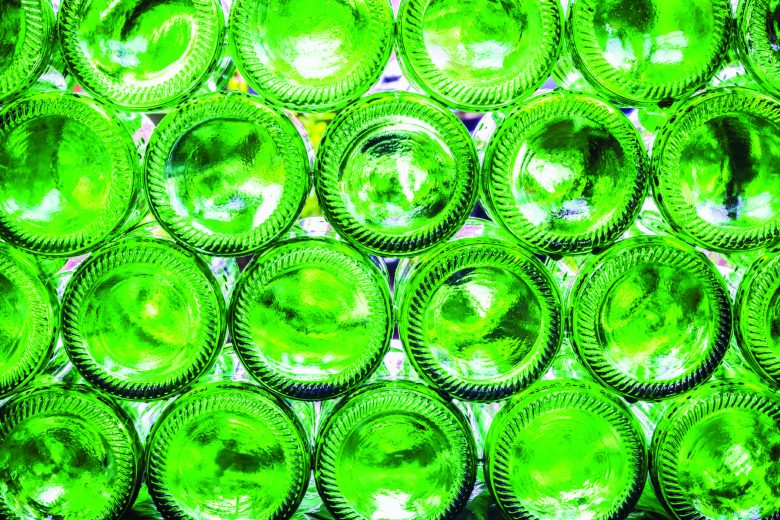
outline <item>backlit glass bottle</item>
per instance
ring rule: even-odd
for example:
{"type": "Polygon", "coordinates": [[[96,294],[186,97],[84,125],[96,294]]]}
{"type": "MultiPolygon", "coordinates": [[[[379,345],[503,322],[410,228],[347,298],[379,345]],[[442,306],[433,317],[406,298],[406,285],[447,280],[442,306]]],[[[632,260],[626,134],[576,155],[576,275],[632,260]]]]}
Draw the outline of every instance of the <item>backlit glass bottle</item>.
{"type": "Polygon", "coordinates": [[[745,67],[764,89],[780,99],[780,0],[741,0],[738,5],[737,16],[737,31],[736,40],[740,58],[745,67]]]}

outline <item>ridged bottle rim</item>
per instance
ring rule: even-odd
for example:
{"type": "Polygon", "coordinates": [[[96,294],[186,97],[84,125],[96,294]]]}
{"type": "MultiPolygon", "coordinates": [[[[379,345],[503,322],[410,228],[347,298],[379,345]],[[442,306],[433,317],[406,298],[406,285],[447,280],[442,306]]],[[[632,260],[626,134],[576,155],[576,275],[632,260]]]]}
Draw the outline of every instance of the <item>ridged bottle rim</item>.
{"type": "MultiPolygon", "coordinates": [[[[110,494],[109,504],[98,517],[109,520],[120,519],[132,505],[138,493],[143,477],[142,445],[132,422],[125,412],[110,400],[82,386],[57,384],[36,387],[17,394],[0,407],[0,444],[4,441],[16,427],[33,418],[42,416],[51,421],[55,417],[80,419],[92,427],[92,433],[99,436],[113,455],[113,463],[107,463],[106,471],[113,471],[117,485],[112,489],[94,489],[95,496],[110,494]]],[[[12,510],[5,496],[0,493],[0,517],[16,518],[18,511],[12,510]]]]}
{"type": "Polygon", "coordinates": [[[483,166],[481,194],[495,220],[533,251],[550,254],[573,254],[598,250],[616,240],[632,225],[642,206],[646,194],[649,174],[649,160],[638,131],[620,110],[606,102],[591,96],[563,90],[559,90],[536,97],[517,107],[501,122],[490,139],[483,166]],[[627,167],[633,179],[633,184],[614,205],[619,208],[609,219],[588,233],[577,235],[565,235],[551,232],[525,218],[518,210],[514,199],[513,166],[519,152],[518,148],[525,138],[547,125],[574,116],[582,117],[600,126],[616,139],[623,151],[627,167]]]}
{"type": "MultiPolygon", "coordinates": [[[[405,75],[424,91],[440,102],[460,110],[482,112],[506,106],[528,95],[541,86],[550,74],[561,52],[563,31],[563,15],[560,2],[556,0],[531,0],[538,10],[544,36],[541,42],[528,42],[529,46],[540,48],[538,59],[530,65],[526,71],[513,79],[496,84],[491,82],[483,86],[466,85],[448,77],[437,68],[426,48],[424,30],[425,13],[433,0],[403,0],[399,9],[397,24],[397,55],[405,75]]],[[[513,1],[508,4],[522,3],[513,1]]],[[[479,16],[478,12],[471,16],[479,16]]]]}
{"type": "Polygon", "coordinates": [[[308,154],[302,138],[289,116],[275,109],[264,106],[257,97],[237,92],[224,93],[220,92],[194,98],[183,103],[168,114],[155,129],[150,139],[144,163],[145,190],[152,211],[159,222],[174,238],[190,248],[206,254],[224,256],[241,256],[260,249],[276,239],[294,223],[302,209],[310,190],[310,170],[308,154]],[[166,171],[168,158],[183,135],[199,125],[221,119],[252,123],[265,130],[271,137],[285,165],[285,176],[283,193],[276,207],[268,218],[249,232],[233,235],[218,234],[193,224],[190,218],[180,215],[170,200],[166,185],[167,175],[166,171]]]}
{"type": "Polygon", "coordinates": [[[100,207],[90,225],[67,234],[55,236],[30,232],[9,216],[7,212],[0,209],[0,235],[14,246],[31,252],[49,256],[73,256],[84,253],[96,247],[118,232],[134,208],[139,196],[141,182],[137,155],[132,138],[123,125],[111,111],[89,98],[80,95],[65,93],[42,93],[23,98],[5,107],[0,114],[0,143],[7,142],[9,134],[19,126],[35,120],[50,117],[69,119],[91,130],[100,141],[112,163],[111,171],[106,173],[110,178],[110,191],[106,204],[100,207]]]}
{"type": "Polygon", "coordinates": [[[122,109],[150,111],[174,106],[190,95],[202,85],[216,66],[223,48],[226,28],[224,12],[218,0],[187,0],[195,9],[197,28],[194,32],[192,50],[176,74],[162,81],[152,82],[148,85],[132,83],[112,78],[97,65],[82,45],[79,33],[84,16],[93,6],[93,0],[63,0],[56,19],[63,56],[71,73],[75,76],[80,86],[97,98],[122,109]]]}
{"type": "Polygon", "coordinates": [[[278,393],[294,399],[321,400],[341,395],[358,385],[374,372],[381,363],[388,348],[393,331],[394,313],[388,285],[383,273],[368,258],[348,244],[328,238],[298,238],[279,243],[255,259],[243,273],[234,291],[228,316],[233,345],[247,371],[260,383],[278,393]],[[263,357],[261,345],[256,345],[251,336],[251,309],[256,303],[256,293],[279,276],[299,270],[318,266],[339,270],[346,280],[350,280],[354,287],[366,296],[369,306],[369,314],[372,321],[366,335],[368,340],[359,358],[347,370],[315,378],[294,379],[278,370],[263,357]]]}
{"type": "Polygon", "coordinates": [[[485,450],[485,461],[483,467],[486,482],[502,512],[509,518],[517,519],[536,518],[513,492],[511,465],[513,440],[519,431],[537,418],[547,413],[564,412],[568,409],[589,412],[600,416],[621,436],[629,450],[625,455],[633,472],[627,476],[631,482],[612,506],[608,516],[600,517],[604,520],[618,520],[626,517],[633,508],[644,488],[648,466],[648,458],[644,437],[636,419],[622,401],[595,384],[587,381],[568,379],[541,381],[508,401],[494,418],[489,430],[485,450]]]}
{"type": "Polygon", "coordinates": [[[735,332],[742,352],[757,373],[761,375],[771,384],[780,386],[780,359],[776,346],[772,345],[771,331],[767,318],[772,309],[770,305],[774,296],[780,289],[780,256],[775,252],[759,258],[751,265],[739,286],[735,307],[736,321],[735,332]]]}
{"type": "Polygon", "coordinates": [[[719,365],[729,345],[732,325],[730,298],[724,282],[718,271],[704,255],[686,244],[671,237],[651,236],[642,236],[621,241],[602,254],[590,260],[578,275],[570,295],[568,325],[572,341],[579,358],[590,373],[600,382],[617,393],[634,399],[649,400],[663,399],[688,391],[706,381],[719,365]],[[630,376],[611,363],[605,354],[606,347],[603,343],[598,323],[600,313],[610,290],[625,272],[643,265],[669,267],[699,279],[700,287],[705,291],[712,310],[715,334],[703,355],[684,374],[667,381],[641,380],[630,376]]]}
{"type": "Polygon", "coordinates": [[[650,83],[631,78],[630,74],[622,74],[603,56],[599,48],[599,37],[596,33],[594,17],[600,0],[572,0],[568,6],[568,14],[566,26],[566,43],[576,67],[593,86],[613,100],[631,106],[645,106],[662,105],[686,96],[705,84],[715,73],[728,53],[732,21],[730,0],[709,0],[713,13],[713,33],[705,60],[692,70],[683,81],[650,83]]]}
{"type": "Polygon", "coordinates": [[[0,398],[20,388],[39,372],[50,356],[58,335],[59,323],[59,304],[53,289],[45,280],[45,275],[33,259],[5,244],[0,244],[0,278],[4,278],[14,285],[14,291],[24,292],[29,328],[25,344],[16,347],[23,349],[22,358],[13,365],[8,365],[8,358],[0,367],[0,398]]]}
{"type": "MultiPolygon", "coordinates": [[[[281,105],[291,109],[307,112],[325,112],[343,108],[369,90],[379,79],[392,51],[394,32],[393,12],[389,0],[360,0],[349,2],[354,10],[362,6],[367,10],[373,47],[360,67],[346,75],[343,81],[326,86],[317,85],[317,80],[310,85],[300,85],[269,69],[267,56],[258,54],[256,39],[258,7],[267,3],[250,0],[235,0],[231,8],[230,19],[230,47],[238,68],[251,87],[262,97],[272,103],[281,105]]],[[[295,24],[295,20],[291,19],[289,24],[295,24]]]]}
{"type": "Polygon", "coordinates": [[[758,227],[740,230],[712,224],[699,217],[696,209],[685,200],[678,178],[682,151],[693,132],[712,119],[722,115],[737,115],[744,114],[757,117],[770,122],[780,128],[780,101],[758,92],[742,88],[724,88],[713,90],[694,96],[681,105],[666,121],[657,135],[652,152],[652,181],[654,197],[662,214],[676,232],[700,246],[715,251],[733,251],[755,249],[768,246],[780,240],[780,215],[758,227]]]}
{"type": "MultiPolygon", "coordinates": [[[[771,0],[739,0],[737,12],[737,42],[741,60],[745,67],[761,85],[765,89],[776,97],[780,97],[780,56],[777,46],[777,42],[771,43],[769,29],[772,23],[771,0]]],[[[780,26],[780,20],[775,22],[780,26]]]]}
{"type": "Polygon", "coordinates": [[[55,31],[55,15],[49,0],[19,0],[20,8],[23,18],[18,34],[24,38],[22,42],[17,42],[16,46],[21,46],[20,52],[14,54],[9,66],[0,70],[0,101],[5,101],[14,97],[35,82],[43,72],[47,65],[54,45],[55,31]]]}
{"type": "Polygon", "coordinates": [[[290,488],[277,509],[267,520],[282,520],[290,517],[302,500],[310,480],[311,450],[308,437],[299,420],[288,406],[278,398],[249,383],[217,382],[197,387],[173,401],[156,421],[147,441],[146,460],[146,482],[156,507],[165,518],[191,518],[172,493],[167,482],[167,457],[171,443],[178,432],[197,421],[200,416],[220,412],[246,414],[269,428],[284,446],[285,458],[289,457],[293,470],[289,475],[290,488]]]}
{"type": "Polygon", "coordinates": [[[81,264],[69,282],[63,295],[61,311],[63,344],[72,362],[81,375],[91,384],[109,393],[123,398],[145,400],[166,397],[185,390],[213,365],[225,336],[224,300],[213,276],[205,263],[197,256],[170,240],[149,238],[131,238],[113,242],[95,252],[81,264]],[[197,346],[197,355],[190,359],[188,365],[163,379],[151,382],[134,381],[129,377],[121,377],[108,371],[94,358],[83,330],[83,306],[94,297],[93,290],[113,271],[126,266],[144,266],[149,269],[157,269],[162,266],[177,272],[177,277],[188,285],[195,300],[193,304],[199,309],[203,320],[199,337],[201,344],[197,346]]]}
{"type": "Polygon", "coordinates": [[[531,254],[503,240],[487,237],[462,238],[431,251],[425,260],[420,261],[404,288],[404,295],[399,304],[399,328],[406,352],[418,373],[431,384],[447,394],[468,401],[494,401],[503,399],[523,389],[538,379],[548,368],[562,341],[562,317],[561,300],[555,283],[543,265],[531,254]],[[542,309],[543,330],[528,355],[510,372],[498,375],[485,382],[471,381],[459,378],[447,372],[442,365],[448,361],[437,359],[426,342],[423,330],[423,318],[434,294],[448,278],[461,271],[486,267],[505,270],[518,277],[532,289],[542,309]]]}
{"type": "Polygon", "coordinates": [[[363,98],[338,114],[328,126],[318,149],[315,170],[315,180],[317,195],[323,214],[340,236],[364,250],[380,256],[413,256],[453,236],[468,217],[476,201],[478,165],[474,144],[466,128],[454,114],[437,103],[422,95],[406,92],[384,92],[363,98]],[[371,131],[392,123],[399,117],[413,120],[422,128],[443,140],[454,157],[457,180],[453,195],[441,215],[422,229],[400,234],[384,233],[370,228],[357,220],[342,198],[344,191],[340,181],[342,161],[351,153],[356,140],[371,131]]]}
{"type": "Polygon", "coordinates": [[[345,520],[360,520],[364,518],[340,492],[336,470],[344,442],[362,421],[373,416],[385,417],[394,413],[421,415],[439,426],[441,432],[451,440],[459,461],[453,465],[458,471],[457,486],[450,490],[450,501],[439,506],[436,511],[420,513],[419,520],[451,520],[464,507],[474,486],[476,475],[476,445],[469,426],[462,414],[454,405],[426,386],[408,381],[384,381],[363,386],[342,399],[325,417],[317,437],[314,468],[317,488],[328,510],[337,518],[345,520]]]}

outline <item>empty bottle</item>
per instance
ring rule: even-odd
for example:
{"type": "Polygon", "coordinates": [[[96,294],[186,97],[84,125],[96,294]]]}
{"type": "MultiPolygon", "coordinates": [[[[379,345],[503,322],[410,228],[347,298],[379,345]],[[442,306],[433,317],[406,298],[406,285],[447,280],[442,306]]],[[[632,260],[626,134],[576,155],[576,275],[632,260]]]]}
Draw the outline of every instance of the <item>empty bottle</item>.
{"type": "Polygon", "coordinates": [[[776,0],[739,0],[737,12],[737,32],[736,40],[740,59],[749,73],[765,89],[776,97],[780,99],[780,2],[776,0]]]}

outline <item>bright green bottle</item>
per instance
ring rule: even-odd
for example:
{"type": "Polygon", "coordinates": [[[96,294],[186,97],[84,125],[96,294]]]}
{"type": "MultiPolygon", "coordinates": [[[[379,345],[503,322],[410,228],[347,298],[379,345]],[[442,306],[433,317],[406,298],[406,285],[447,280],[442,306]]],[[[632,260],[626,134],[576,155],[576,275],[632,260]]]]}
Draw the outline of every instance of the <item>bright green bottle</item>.
{"type": "Polygon", "coordinates": [[[647,457],[645,441],[639,424],[623,402],[592,382],[557,379],[538,383],[506,403],[491,423],[485,450],[485,480],[503,513],[510,519],[554,519],[585,518],[595,520],[616,520],[625,518],[635,505],[644,486],[647,473],[647,457]]]}
{"type": "Polygon", "coordinates": [[[426,97],[408,92],[384,92],[364,98],[340,113],[328,126],[318,149],[315,180],[318,200],[324,215],[342,237],[370,253],[382,256],[413,256],[453,236],[468,217],[476,201],[478,162],[473,142],[466,128],[453,113],[426,97]]]}
{"type": "Polygon", "coordinates": [[[63,341],[72,362],[87,381],[105,391],[126,399],[154,399],[169,396],[187,388],[212,365],[223,343],[225,332],[224,299],[208,266],[202,259],[170,240],[134,234],[115,241],[95,252],[82,263],[69,282],[62,299],[62,319],[63,341]]]}
{"type": "Polygon", "coordinates": [[[147,484],[158,510],[165,518],[237,520],[241,519],[273,520],[289,518],[300,503],[310,479],[310,444],[301,423],[288,406],[277,398],[250,384],[222,382],[201,386],[181,396],[168,406],[155,424],[147,444],[147,484]]]}
{"type": "Polygon", "coordinates": [[[233,0],[230,17],[231,51],[243,76],[255,91],[270,102],[305,112],[323,112],[342,108],[366,92],[379,78],[391,54],[394,35],[392,6],[388,0],[233,0]]]}
{"type": "Polygon", "coordinates": [[[761,85],[765,89],[776,97],[780,99],[780,0],[739,0],[737,15],[737,44],[741,61],[747,70],[761,85]]]}
{"type": "Polygon", "coordinates": [[[621,236],[633,223],[644,201],[649,167],[647,153],[637,130],[620,110],[597,98],[567,91],[555,91],[534,98],[516,108],[499,123],[488,144],[484,160],[482,180],[482,201],[490,215],[533,251],[546,254],[572,254],[601,249],[621,236]]]}
{"type": "Polygon", "coordinates": [[[667,107],[676,100],[686,97],[709,80],[726,57],[732,24],[730,0],[572,0],[568,5],[567,46],[577,69],[598,91],[616,102],[632,106],[654,106],[667,107]]]}
{"type": "Polygon", "coordinates": [[[710,250],[729,251],[756,249],[771,245],[780,239],[780,116],[780,102],[758,92],[741,88],[713,90],[693,97],[680,106],[661,129],[653,145],[653,186],[655,198],[663,215],[676,231],[691,241],[710,250]]]}
{"type": "Polygon", "coordinates": [[[704,255],[686,244],[670,237],[643,236],[621,241],[588,263],[579,274],[570,296],[568,329],[581,361],[595,378],[615,392],[635,399],[650,400],[666,398],[689,390],[706,380],[721,362],[731,337],[731,307],[727,288],[717,270],[704,255]]]}
{"type": "Polygon", "coordinates": [[[18,394],[0,408],[0,517],[5,519],[56,518],[64,520],[102,520],[119,519],[134,501],[142,480],[142,447],[132,422],[122,409],[108,399],[84,386],[53,385],[37,387],[18,394]]]}
{"type": "Polygon", "coordinates": [[[50,0],[7,0],[0,5],[0,104],[5,103],[33,84],[45,70],[54,47],[55,37],[55,17],[50,0]]]}
{"type": "Polygon", "coordinates": [[[304,141],[289,116],[280,111],[263,106],[256,97],[236,92],[221,92],[193,98],[169,113],[156,128],[151,138],[145,159],[145,188],[151,208],[157,219],[170,234],[189,248],[212,255],[228,256],[245,255],[268,244],[292,225],[299,214],[311,189],[309,156],[304,141]]]}
{"type": "Polygon", "coordinates": [[[217,64],[224,44],[225,16],[218,0],[176,0],[152,2],[139,2],[135,0],[63,0],[58,16],[58,30],[64,58],[80,86],[105,102],[127,110],[152,111],[174,106],[201,87],[217,64]]]}
{"type": "Polygon", "coordinates": [[[0,244],[0,398],[20,388],[39,372],[49,358],[58,333],[58,300],[51,285],[33,258],[5,244],[0,244]]]}
{"type": "Polygon", "coordinates": [[[654,432],[651,450],[651,477],[658,494],[677,518],[772,519],[780,517],[780,428],[780,400],[777,393],[741,380],[732,380],[706,385],[678,399],[665,413],[654,432]]]}
{"type": "Polygon", "coordinates": [[[339,520],[379,519],[388,520],[443,520],[453,518],[464,506],[474,485],[476,465],[476,449],[473,436],[465,419],[457,408],[430,389],[422,385],[404,381],[385,381],[365,386],[344,398],[325,417],[318,434],[315,459],[315,478],[320,495],[331,513],[339,520]]]}
{"type": "Polygon", "coordinates": [[[466,401],[493,401],[505,398],[529,385],[545,372],[562,342],[562,313],[560,296],[555,283],[545,268],[533,255],[501,236],[495,226],[487,221],[469,220],[456,238],[413,260],[404,260],[396,273],[395,292],[399,313],[399,330],[406,352],[418,373],[427,381],[446,393],[466,401]]]}
{"type": "Polygon", "coordinates": [[[87,97],[63,93],[43,93],[24,98],[7,106],[0,114],[0,237],[15,246],[39,254],[55,256],[72,256],[89,251],[140,218],[141,205],[139,163],[131,136],[112,112],[87,97]]]}
{"type": "Polygon", "coordinates": [[[381,363],[393,333],[394,317],[387,276],[372,260],[350,245],[330,238],[304,238],[280,242],[257,258],[244,270],[233,295],[228,319],[234,347],[250,374],[265,386],[276,392],[295,399],[322,400],[344,393],[367,378],[381,363]]]}

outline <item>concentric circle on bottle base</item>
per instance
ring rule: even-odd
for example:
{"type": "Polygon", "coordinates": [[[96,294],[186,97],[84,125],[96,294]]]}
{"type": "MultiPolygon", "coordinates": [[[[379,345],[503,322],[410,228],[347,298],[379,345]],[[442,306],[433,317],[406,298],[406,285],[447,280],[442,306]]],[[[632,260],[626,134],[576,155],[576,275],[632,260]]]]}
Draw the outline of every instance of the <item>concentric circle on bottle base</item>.
{"type": "Polygon", "coordinates": [[[358,520],[366,518],[436,520],[452,519],[465,505],[475,483],[476,449],[471,431],[465,419],[455,406],[424,385],[402,381],[389,381],[367,385],[348,395],[328,414],[318,435],[315,463],[315,480],[322,499],[330,512],[338,519],[358,520]]]}
{"type": "Polygon", "coordinates": [[[542,375],[547,369],[560,346],[562,335],[561,301],[556,285],[542,264],[531,254],[505,240],[489,237],[475,237],[456,240],[433,250],[418,260],[407,276],[399,309],[399,331],[408,355],[420,375],[446,393],[467,401],[492,401],[505,398],[523,389],[542,375]]]}
{"type": "Polygon", "coordinates": [[[17,394],[0,408],[0,471],[4,484],[0,497],[0,518],[59,518],[65,520],[78,520],[87,518],[120,519],[135,499],[142,480],[142,446],[132,422],[123,411],[107,399],[83,386],[52,385],[37,387],[17,394]]]}
{"type": "Polygon", "coordinates": [[[404,0],[399,9],[397,28],[397,44],[399,61],[407,77],[434,98],[447,105],[465,111],[487,111],[511,104],[531,93],[543,84],[550,74],[561,51],[563,25],[561,4],[556,0],[512,0],[497,2],[489,0],[404,0]]]}
{"type": "Polygon", "coordinates": [[[538,383],[506,403],[491,423],[485,453],[485,479],[502,512],[510,519],[549,518],[552,510],[560,518],[591,518],[603,520],[617,520],[626,517],[636,503],[644,487],[647,473],[647,455],[643,433],[638,423],[624,403],[594,383],[563,379],[538,383]]]}
{"type": "Polygon", "coordinates": [[[224,300],[208,267],[199,257],[170,240],[131,238],[114,242],[94,253],[80,266],[69,282],[63,297],[62,310],[63,342],[70,358],[83,377],[103,390],[124,398],[135,399],[154,399],[169,396],[187,388],[212,365],[222,345],[225,333],[224,300]]]}
{"type": "Polygon", "coordinates": [[[217,64],[224,45],[225,15],[218,0],[192,0],[158,1],[142,3],[132,0],[63,0],[58,15],[59,36],[64,58],[80,86],[98,98],[123,109],[150,111],[166,108],[176,105],[201,87],[217,64]]]}
{"type": "Polygon", "coordinates": [[[600,249],[617,239],[631,226],[640,210],[646,194],[649,163],[646,151],[636,128],[618,109],[594,97],[567,91],[554,91],[534,98],[514,109],[499,125],[489,142],[484,162],[482,181],[482,199],[494,219],[535,252],[547,254],[574,254],[600,249]]]}
{"type": "Polygon", "coordinates": [[[417,94],[402,92],[388,92],[373,95],[362,99],[340,113],[327,128],[318,150],[315,180],[318,199],[324,215],[340,236],[369,252],[381,256],[413,256],[451,237],[466,220],[476,201],[478,164],[473,142],[466,128],[454,114],[428,98],[417,94]]]}
{"type": "Polygon", "coordinates": [[[202,518],[276,520],[290,517],[300,504],[310,480],[310,447],[307,436],[300,422],[286,404],[279,399],[248,383],[213,383],[199,387],[180,397],[170,404],[156,422],[149,438],[147,452],[147,484],[158,510],[165,518],[202,518]]]}
{"type": "Polygon", "coordinates": [[[54,256],[73,256],[89,251],[119,232],[138,202],[141,184],[138,161],[132,138],[119,121],[110,111],[87,97],[63,93],[35,94],[14,102],[0,112],[0,236],[12,245],[38,254],[54,256]]]}
{"type": "Polygon", "coordinates": [[[268,0],[260,2],[253,0],[234,0],[231,10],[230,21],[231,50],[243,77],[265,100],[292,109],[307,112],[322,112],[340,109],[364,94],[379,78],[391,54],[394,36],[393,12],[389,0],[268,0]]]}
{"type": "Polygon", "coordinates": [[[653,146],[653,186],[655,199],[665,218],[681,236],[710,250],[729,251],[756,249],[769,246],[780,240],[780,102],[761,93],[742,88],[725,88],[710,91],[693,97],[680,106],[661,129],[653,146]]]}
{"type": "Polygon", "coordinates": [[[254,97],[239,92],[210,94],[189,100],[168,114],[156,128],[150,140],[145,161],[146,192],[153,212],[163,227],[175,238],[190,248],[210,255],[231,256],[246,255],[267,245],[287,230],[299,216],[311,188],[309,158],[303,139],[288,115],[263,105],[254,97]]]}
{"type": "Polygon", "coordinates": [[[719,365],[728,347],[731,335],[731,306],[726,286],[717,270],[705,256],[688,245],[670,237],[648,237],[631,238],[618,243],[601,255],[592,259],[579,273],[571,294],[569,324],[573,343],[583,364],[600,382],[622,395],[641,400],[663,399],[685,392],[705,381],[719,365]]]}
{"type": "Polygon", "coordinates": [[[780,99],[780,50],[778,43],[780,36],[780,0],[739,0],[737,15],[737,43],[740,54],[740,59],[748,71],[760,84],[765,90],[780,99]]]}
{"type": "Polygon", "coordinates": [[[249,373],[261,383],[276,392],[295,399],[322,400],[342,394],[366,379],[381,363],[393,333],[394,315],[387,279],[370,259],[348,244],[327,238],[304,238],[282,242],[255,259],[244,272],[234,292],[228,319],[234,347],[249,373]]]}

